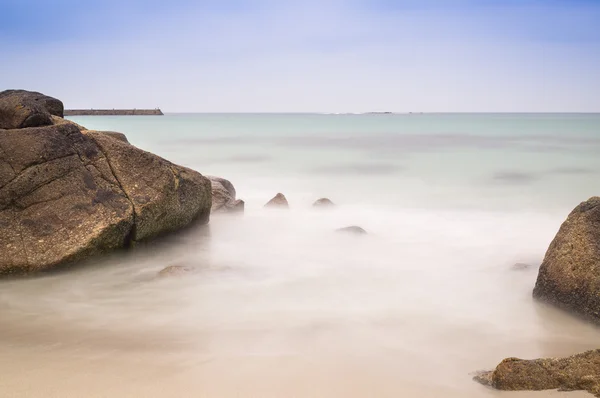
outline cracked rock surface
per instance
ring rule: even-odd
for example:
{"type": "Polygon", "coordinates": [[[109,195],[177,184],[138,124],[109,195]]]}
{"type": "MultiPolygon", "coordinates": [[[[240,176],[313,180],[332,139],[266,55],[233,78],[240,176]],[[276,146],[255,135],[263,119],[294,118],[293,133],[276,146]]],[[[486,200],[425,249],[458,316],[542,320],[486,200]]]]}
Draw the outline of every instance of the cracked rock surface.
{"type": "Polygon", "coordinates": [[[27,273],[48,269],[108,251],[128,246],[137,241],[147,240],[184,227],[193,222],[208,223],[211,206],[211,182],[199,173],[171,163],[164,159],[135,147],[113,136],[101,132],[83,131],[75,124],[60,123],[48,126],[0,130],[0,274],[27,273]]]}

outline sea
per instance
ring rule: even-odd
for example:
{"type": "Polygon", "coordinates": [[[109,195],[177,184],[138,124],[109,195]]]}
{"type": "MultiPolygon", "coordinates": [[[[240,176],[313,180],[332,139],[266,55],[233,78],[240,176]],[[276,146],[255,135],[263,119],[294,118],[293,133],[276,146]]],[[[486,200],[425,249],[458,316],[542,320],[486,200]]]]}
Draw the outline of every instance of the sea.
{"type": "Polygon", "coordinates": [[[532,299],[532,291],[545,251],[573,207],[600,192],[600,114],[167,114],[163,116],[83,116],[69,118],[89,129],[123,132],[133,145],[205,174],[229,179],[245,204],[245,214],[214,214],[207,226],[197,227],[126,252],[119,252],[66,271],[0,282],[0,397],[345,397],[425,397],[584,397],[584,393],[536,392],[498,392],[471,381],[475,372],[492,369],[506,357],[533,358],[569,355],[600,347],[600,329],[532,299]],[[199,272],[181,277],[157,278],[158,271],[173,264],[195,267],[199,272]],[[266,209],[263,205],[280,191],[289,199],[289,209],[266,209]],[[339,233],[335,229],[359,225],[369,234],[358,236],[339,233]],[[337,205],[329,209],[313,208],[312,203],[325,196],[337,205]]]}

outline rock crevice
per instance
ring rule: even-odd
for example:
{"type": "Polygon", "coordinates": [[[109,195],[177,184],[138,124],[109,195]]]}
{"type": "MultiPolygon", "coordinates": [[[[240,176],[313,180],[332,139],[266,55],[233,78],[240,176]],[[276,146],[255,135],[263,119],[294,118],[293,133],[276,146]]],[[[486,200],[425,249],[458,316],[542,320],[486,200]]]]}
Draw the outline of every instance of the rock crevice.
{"type": "Polygon", "coordinates": [[[112,174],[120,189],[123,193],[125,197],[130,203],[133,209],[132,216],[132,222],[131,227],[124,237],[124,246],[128,247],[132,246],[135,238],[136,230],[136,226],[137,220],[136,215],[137,213],[135,204],[124,188],[111,162],[111,160],[107,152],[103,148],[101,143],[96,142],[100,151],[103,155],[112,174]]]}

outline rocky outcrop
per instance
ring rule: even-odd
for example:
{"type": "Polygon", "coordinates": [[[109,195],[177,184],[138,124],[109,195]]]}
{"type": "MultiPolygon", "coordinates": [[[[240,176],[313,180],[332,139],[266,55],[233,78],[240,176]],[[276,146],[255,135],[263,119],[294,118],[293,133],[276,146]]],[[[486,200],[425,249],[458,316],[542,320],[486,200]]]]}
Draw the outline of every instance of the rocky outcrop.
{"type": "Polygon", "coordinates": [[[211,183],[212,197],[212,212],[243,212],[245,204],[244,201],[236,199],[236,191],[232,183],[224,178],[211,176],[207,176],[211,183]]]}
{"type": "Polygon", "coordinates": [[[358,226],[349,226],[347,227],[341,228],[336,230],[336,232],[341,233],[357,235],[363,235],[367,234],[367,231],[362,228],[358,226]]]}
{"type": "Polygon", "coordinates": [[[45,126],[53,124],[51,115],[63,117],[64,108],[62,102],[56,99],[37,92],[33,92],[22,90],[5,90],[0,93],[0,129],[18,129],[23,128],[45,126]]]}
{"type": "Polygon", "coordinates": [[[584,390],[600,397],[600,350],[594,350],[562,359],[554,358],[546,359],[526,360],[511,358],[506,359],[500,363],[494,371],[481,373],[473,379],[479,382],[500,390],[514,391],[529,390],[535,391],[557,389],[565,391],[584,390]]]}
{"type": "Polygon", "coordinates": [[[600,323],[600,197],[594,197],[578,205],[571,213],[561,227],[548,249],[540,268],[536,284],[533,293],[534,297],[541,300],[578,314],[596,323],[600,323]]]}
{"type": "Polygon", "coordinates": [[[321,198],[314,202],[313,207],[315,207],[326,208],[335,206],[335,205],[330,199],[326,198],[321,198]]]}
{"type": "MultiPolygon", "coordinates": [[[[120,248],[182,228],[194,222],[207,223],[211,205],[210,181],[195,171],[174,164],[103,133],[90,131],[83,133],[75,124],[65,123],[49,126],[18,129],[0,129],[0,251],[0,274],[23,273],[46,270],[97,254],[120,248]]],[[[0,98],[0,107],[6,107],[0,98]]]]}
{"type": "Polygon", "coordinates": [[[288,202],[285,196],[281,193],[277,193],[275,197],[273,197],[270,201],[265,204],[265,207],[274,208],[288,208],[289,206],[288,202]]]}

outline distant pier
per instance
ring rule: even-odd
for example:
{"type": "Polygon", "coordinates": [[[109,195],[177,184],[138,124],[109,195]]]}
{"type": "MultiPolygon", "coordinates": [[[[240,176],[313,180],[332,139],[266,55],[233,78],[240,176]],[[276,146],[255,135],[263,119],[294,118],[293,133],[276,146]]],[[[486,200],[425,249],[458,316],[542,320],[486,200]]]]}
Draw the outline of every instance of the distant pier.
{"type": "Polygon", "coordinates": [[[154,109],[74,109],[64,110],[64,116],[110,116],[115,115],[122,116],[143,115],[152,116],[163,115],[163,112],[158,108],[154,109]]]}

